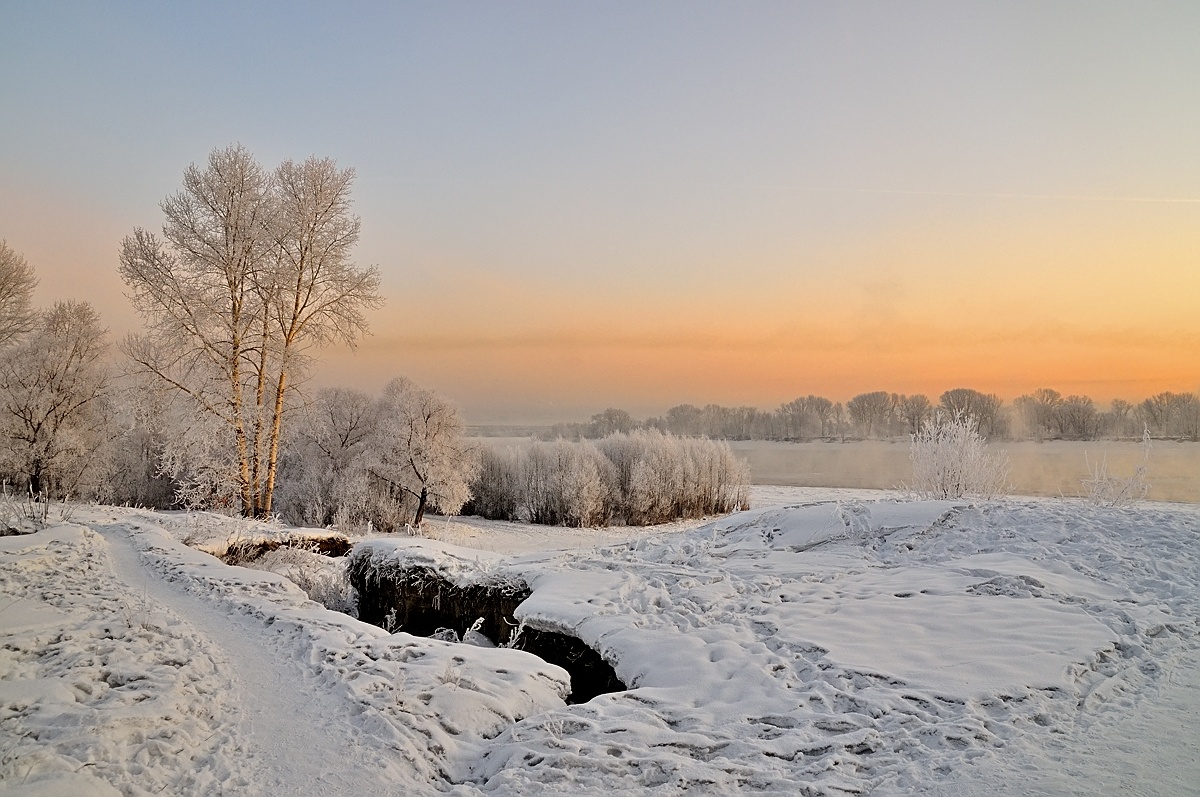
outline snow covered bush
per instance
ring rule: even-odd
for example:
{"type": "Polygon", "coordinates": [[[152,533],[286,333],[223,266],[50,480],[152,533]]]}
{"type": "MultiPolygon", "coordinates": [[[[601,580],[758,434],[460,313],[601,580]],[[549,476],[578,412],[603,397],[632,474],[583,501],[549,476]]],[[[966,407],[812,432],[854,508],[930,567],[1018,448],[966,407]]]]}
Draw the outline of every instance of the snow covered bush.
{"type": "Polygon", "coordinates": [[[484,445],[480,453],[480,470],[471,488],[472,497],[464,508],[464,512],[484,517],[509,519],[517,517],[521,496],[521,466],[519,460],[520,452],[514,448],[496,448],[484,445]]]}
{"type": "Polygon", "coordinates": [[[734,456],[727,443],[703,438],[680,437],[654,430],[640,430],[628,435],[613,435],[601,441],[600,448],[616,467],[621,501],[618,510],[624,521],[635,526],[668,522],[675,519],[720,514],[744,507],[749,474],[747,464],[734,456]]]}
{"type": "Polygon", "coordinates": [[[472,487],[473,497],[463,511],[494,519],[518,520],[553,525],[589,526],[612,522],[646,526],[680,519],[726,513],[747,506],[748,465],[733,455],[727,443],[701,438],[686,438],[645,428],[628,434],[615,433],[593,444],[587,441],[531,442],[521,448],[485,449],[480,473],[472,487]]]}
{"type": "Polygon", "coordinates": [[[1008,459],[1004,452],[989,452],[987,442],[979,432],[975,417],[961,415],[951,418],[939,413],[932,421],[926,423],[919,432],[911,436],[910,457],[913,467],[913,481],[910,487],[922,498],[942,499],[967,497],[992,498],[1007,491],[1008,459]]]}
{"type": "Polygon", "coordinates": [[[1126,506],[1146,496],[1150,486],[1146,481],[1151,443],[1150,432],[1148,426],[1143,431],[1142,445],[1143,457],[1141,462],[1129,477],[1119,477],[1108,473],[1107,456],[1102,457],[1100,461],[1093,465],[1085,452],[1085,460],[1090,476],[1081,480],[1086,498],[1093,504],[1101,506],[1116,507],[1126,506]]]}
{"type": "Polygon", "coordinates": [[[524,462],[523,506],[531,523],[580,527],[602,525],[608,522],[612,507],[612,465],[590,441],[571,442],[559,440],[552,443],[536,441],[525,451],[524,462]]]}

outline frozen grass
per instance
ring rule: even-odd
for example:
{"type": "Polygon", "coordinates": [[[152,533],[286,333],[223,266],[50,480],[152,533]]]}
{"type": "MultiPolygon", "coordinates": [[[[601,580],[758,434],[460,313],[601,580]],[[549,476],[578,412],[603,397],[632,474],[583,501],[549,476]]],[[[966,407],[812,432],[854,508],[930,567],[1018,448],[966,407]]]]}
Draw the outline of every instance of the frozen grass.
{"type": "Polygon", "coordinates": [[[1145,498],[1150,488],[1147,478],[1151,445],[1148,427],[1144,432],[1142,442],[1142,460],[1129,476],[1121,477],[1109,473],[1107,454],[1103,455],[1099,461],[1093,464],[1085,451],[1085,461],[1090,475],[1081,481],[1085,496],[1091,503],[1099,506],[1118,507],[1127,506],[1140,499],[1145,498]]]}

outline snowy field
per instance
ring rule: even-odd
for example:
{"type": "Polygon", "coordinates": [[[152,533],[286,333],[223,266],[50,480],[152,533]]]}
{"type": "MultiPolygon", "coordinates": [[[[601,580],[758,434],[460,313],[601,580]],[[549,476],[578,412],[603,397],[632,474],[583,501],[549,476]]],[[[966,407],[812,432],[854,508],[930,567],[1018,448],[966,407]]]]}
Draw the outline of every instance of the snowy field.
{"type": "MultiPolygon", "coordinates": [[[[380,568],[428,564],[461,584],[519,578],[533,589],[516,616],[532,628],[568,632],[601,653],[629,689],[568,705],[569,674],[523,651],[392,634],[316,604],[295,584],[275,573],[229,566],[182,541],[213,550],[239,537],[285,533],[215,516],[82,507],[46,532],[0,539],[0,795],[298,794],[669,794],[1192,795],[1200,777],[1200,506],[1145,502],[1132,509],[1100,509],[1072,499],[1013,499],[987,504],[911,501],[884,492],[755,487],[753,510],[717,520],[648,529],[565,530],[463,519],[431,519],[424,538],[360,540],[354,553],[380,568]]],[[[345,560],[320,560],[331,573],[345,560]]]]}

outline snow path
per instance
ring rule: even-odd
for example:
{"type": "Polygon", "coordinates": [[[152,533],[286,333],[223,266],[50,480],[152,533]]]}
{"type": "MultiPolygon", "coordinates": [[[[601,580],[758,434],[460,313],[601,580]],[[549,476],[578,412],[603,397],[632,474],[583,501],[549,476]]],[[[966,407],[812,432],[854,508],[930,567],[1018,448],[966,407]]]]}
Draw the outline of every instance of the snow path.
{"type": "Polygon", "coordinates": [[[108,541],[114,574],[135,592],[143,595],[187,624],[206,642],[205,648],[225,665],[229,688],[235,692],[234,704],[242,707],[240,738],[251,746],[241,753],[255,758],[256,790],[266,794],[358,795],[387,793],[397,785],[384,776],[370,749],[353,744],[351,704],[315,683],[290,651],[278,649],[275,639],[255,618],[231,612],[164,580],[147,567],[133,546],[126,526],[97,524],[91,527],[108,541]]]}

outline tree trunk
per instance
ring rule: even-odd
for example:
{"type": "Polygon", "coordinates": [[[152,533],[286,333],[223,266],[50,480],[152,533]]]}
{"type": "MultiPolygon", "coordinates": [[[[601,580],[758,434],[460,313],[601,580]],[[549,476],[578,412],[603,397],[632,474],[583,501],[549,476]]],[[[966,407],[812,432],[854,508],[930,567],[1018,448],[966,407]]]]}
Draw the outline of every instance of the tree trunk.
{"type": "Polygon", "coordinates": [[[281,368],[277,385],[277,392],[274,408],[269,450],[267,476],[261,503],[264,518],[270,514],[276,477],[282,414],[284,407],[284,397],[287,384],[287,371],[281,368]]]}
{"type": "Polygon", "coordinates": [[[420,529],[427,504],[428,494],[428,487],[422,486],[417,509],[415,515],[414,528],[420,529]]]}
{"type": "MultiPolygon", "coordinates": [[[[240,335],[235,331],[232,337],[232,349],[229,359],[230,370],[228,374],[231,388],[231,409],[234,426],[235,444],[239,462],[239,492],[241,503],[241,514],[245,517],[253,517],[253,497],[251,486],[247,436],[242,415],[243,407],[240,362],[242,354],[242,341],[240,335]]],[[[235,311],[233,315],[233,325],[235,329],[241,314],[235,311]]]]}
{"type": "MultiPolygon", "coordinates": [[[[255,405],[255,416],[252,446],[252,460],[251,493],[254,498],[254,517],[264,519],[269,515],[270,505],[269,497],[264,500],[264,493],[268,491],[263,488],[264,475],[261,471],[263,459],[265,386],[267,382],[268,342],[270,317],[264,311],[256,378],[255,405]]],[[[273,432],[278,426],[273,425],[273,432]]]]}

